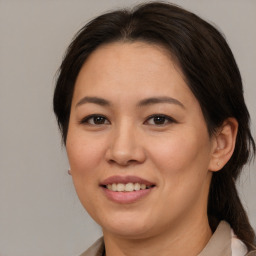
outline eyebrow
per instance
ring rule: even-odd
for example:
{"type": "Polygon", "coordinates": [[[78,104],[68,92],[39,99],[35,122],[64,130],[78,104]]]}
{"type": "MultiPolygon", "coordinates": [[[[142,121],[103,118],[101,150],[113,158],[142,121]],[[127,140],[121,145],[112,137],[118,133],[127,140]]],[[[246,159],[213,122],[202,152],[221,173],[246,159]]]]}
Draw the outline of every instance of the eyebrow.
{"type": "Polygon", "coordinates": [[[177,105],[183,108],[185,108],[185,107],[181,102],[176,99],[169,97],[164,96],[162,97],[154,97],[145,99],[139,102],[138,105],[140,107],[156,104],[163,103],[168,103],[177,105]]]}
{"type": "MultiPolygon", "coordinates": [[[[183,107],[181,108],[185,108],[185,107],[181,102],[176,99],[169,97],[164,96],[162,97],[153,97],[144,99],[140,101],[140,102],[136,105],[140,107],[157,104],[164,103],[174,104],[183,107]]],[[[96,104],[102,106],[110,106],[111,104],[110,102],[105,99],[97,97],[91,97],[85,96],[76,104],[76,108],[77,107],[86,103],[91,103],[96,104]]]]}
{"type": "Polygon", "coordinates": [[[86,103],[92,103],[103,106],[109,106],[111,105],[110,102],[102,98],[96,97],[90,97],[86,96],[84,97],[80,100],[79,101],[76,105],[76,107],[77,107],[86,103]]]}

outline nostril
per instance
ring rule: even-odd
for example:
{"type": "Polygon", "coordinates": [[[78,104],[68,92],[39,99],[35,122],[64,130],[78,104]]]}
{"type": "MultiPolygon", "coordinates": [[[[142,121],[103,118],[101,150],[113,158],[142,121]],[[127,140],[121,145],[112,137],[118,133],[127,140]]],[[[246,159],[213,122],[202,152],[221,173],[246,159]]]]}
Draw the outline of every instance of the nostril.
{"type": "Polygon", "coordinates": [[[121,166],[127,166],[132,164],[136,164],[144,162],[146,158],[146,155],[142,147],[139,145],[127,142],[125,143],[127,144],[121,143],[123,144],[116,144],[109,147],[106,152],[105,157],[107,161],[111,164],[117,164],[121,166]]]}
{"type": "Polygon", "coordinates": [[[110,159],[107,161],[111,164],[117,164],[122,166],[126,166],[137,163],[139,161],[135,160],[131,159],[132,160],[118,159],[110,159]]]}

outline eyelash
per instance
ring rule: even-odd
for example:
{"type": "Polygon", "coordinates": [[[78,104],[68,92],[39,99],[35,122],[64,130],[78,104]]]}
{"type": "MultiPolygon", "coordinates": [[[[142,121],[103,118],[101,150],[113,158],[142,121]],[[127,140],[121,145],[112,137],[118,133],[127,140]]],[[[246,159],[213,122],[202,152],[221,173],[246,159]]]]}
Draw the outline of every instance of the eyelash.
{"type": "MultiPolygon", "coordinates": [[[[169,116],[162,114],[156,114],[149,116],[143,124],[146,124],[158,126],[165,126],[166,124],[173,123],[177,123],[177,121],[169,116]],[[150,124],[149,121],[151,119],[155,121],[155,122],[158,120],[154,120],[155,118],[159,118],[161,119],[157,121],[164,121],[163,123],[157,124],[158,123],[150,124]]],[[[82,124],[86,124],[95,126],[106,125],[110,124],[110,122],[105,116],[98,114],[92,114],[94,115],[90,115],[82,119],[79,123],[82,124]],[[102,119],[97,121],[101,121],[101,122],[97,124],[95,123],[96,119],[97,118],[98,118],[102,119]],[[90,123],[89,121],[93,119],[94,123],[90,123]],[[107,123],[104,122],[108,121],[107,122],[107,123]]]]}
{"type": "Polygon", "coordinates": [[[160,124],[148,124],[150,125],[163,126],[167,124],[173,123],[177,123],[177,121],[171,117],[163,114],[156,114],[149,116],[145,122],[144,121],[144,125],[145,123],[149,123],[150,118],[151,119],[160,118],[164,119],[164,123],[160,124]]]}
{"type": "Polygon", "coordinates": [[[90,115],[82,119],[79,123],[82,124],[94,125],[98,126],[101,125],[105,125],[105,121],[108,121],[107,125],[108,124],[110,124],[110,123],[107,118],[105,116],[98,114],[92,114],[94,115],[90,115]],[[100,118],[104,120],[104,123],[96,124],[95,121],[96,118],[100,118]],[[93,120],[94,118],[94,124],[92,124],[88,121],[90,121],[91,118],[93,120]]]}

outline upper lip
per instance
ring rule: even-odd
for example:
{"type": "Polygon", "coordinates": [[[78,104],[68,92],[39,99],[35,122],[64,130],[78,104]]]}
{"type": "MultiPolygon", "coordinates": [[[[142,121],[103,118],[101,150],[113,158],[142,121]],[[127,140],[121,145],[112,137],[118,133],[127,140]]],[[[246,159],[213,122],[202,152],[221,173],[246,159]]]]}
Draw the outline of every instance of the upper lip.
{"type": "Polygon", "coordinates": [[[105,186],[109,184],[117,183],[121,183],[125,184],[130,183],[135,183],[144,184],[148,186],[150,186],[155,185],[155,184],[145,179],[135,176],[111,176],[103,180],[100,184],[101,186],[105,186]]]}

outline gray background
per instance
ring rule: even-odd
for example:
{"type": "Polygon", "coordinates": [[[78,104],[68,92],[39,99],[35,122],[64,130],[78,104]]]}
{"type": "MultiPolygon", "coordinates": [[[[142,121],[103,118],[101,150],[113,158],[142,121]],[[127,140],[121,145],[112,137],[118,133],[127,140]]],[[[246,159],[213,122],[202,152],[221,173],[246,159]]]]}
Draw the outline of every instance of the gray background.
{"type": "MultiPolygon", "coordinates": [[[[77,199],[70,176],[67,175],[68,165],[65,150],[61,145],[60,138],[52,111],[52,97],[54,86],[54,77],[64,52],[75,32],[90,19],[103,12],[118,7],[129,6],[143,1],[125,0],[50,0],[0,0],[0,170],[0,256],[66,256],[77,255],[90,245],[100,234],[100,229],[88,216],[77,199]]],[[[255,101],[256,91],[255,81],[256,39],[256,0],[219,0],[215,1],[205,0],[175,0],[171,1],[181,5],[217,25],[226,36],[236,58],[241,71],[244,83],[246,100],[251,113],[254,138],[256,129],[256,105],[255,101]]],[[[239,190],[253,226],[256,230],[256,202],[255,198],[256,186],[256,165],[251,164],[239,182],[239,190]]]]}

